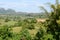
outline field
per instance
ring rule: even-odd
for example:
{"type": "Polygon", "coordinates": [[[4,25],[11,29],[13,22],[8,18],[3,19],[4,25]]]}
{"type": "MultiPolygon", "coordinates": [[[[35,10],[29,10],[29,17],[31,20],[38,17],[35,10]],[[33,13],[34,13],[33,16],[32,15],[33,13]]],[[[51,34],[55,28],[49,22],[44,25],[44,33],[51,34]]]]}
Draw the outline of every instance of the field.
{"type": "MultiPolygon", "coordinates": [[[[36,16],[38,15],[34,15],[37,17],[32,16],[28,16],[24,15],[26,16],[20,15],[16,14],[18,15],[5,14],[1,14],[0,17],[0,33],[1,31],[0,36],[1,38],[0,39],[3,40],[3,38],[6,40],[46,40],[50,39],[55,40],[53,37],[53,35],[49,32],[51,31],[47,32],[49,29],[48,27],[50,26],[50,22],[52,26],[52,23],[47,19],[49,18],[42,18],[44,17],[40,18],[36,16]],[[8,15],[9,15],[9,16],[8,17],[8,15]],[[3,33],[3,34],[2,35],[2,33],[3,33]]],[[[55,21],[60,25],[60,20],[55,21]]],[[[54,27],[53,25],[52,29],[54,27]]],[[[53,22],[53,24],[54,24],[54,23],[53,22]]]]}
{"type": "MultiPolygon", "coordinates": [[[[12,33],[18,35],[16,34],[20,34],[23,29],[28,29],[26,30],[30,33],[29,34],[33,39],[35,37],[40,28],[43,28],[39,26],[41,26],[43,22],[45,22],[46,19],[36,18],[30,18],[32,17],[26,18],[21,16],[19,17],[18,15],[16,19],[16,16],[12,16],[12,15],[7,17],[7,15],[1,15],[2,18],[0,20],[0,25],[1,27],[4,26],[12,28],[11,29],[11,31],[12,33]],[[10,19],[10,17],[11,17],[11,18],[10,19]],[[22,17],[22,18],[21,19],[21,17],[22,17]],[[19,18],[19,19],[18,20],[18,18],[19,18]]],[[[44,29],[45,29],[45,28],[44,27],[44,29]]]]}
{"type": "MultiPolygon", "coordinates": [[[[36,19],[38,23],[35,24],[36,27],[34,28],[36,29],[28,30],[31,35],[35,35],[39,29],[40,28],[38,24],[40,22],[44,22],[46,20],[44,19],[36,19]]],[[[6,22],[3,21],[5,20],[0,20],[0,24],[1,22],[0,26],[6,25],[10,26],[16,24],[17,22],[18,21],[13,21],[13,20],[6,22]]],[[[16,26],[11,29],[13,29],[13,33],[19,33],[21,31],[22,27],[18,26],[16,26]]]]}
{"type": "Polygon", "coordinates": [[[56,5],[54,4],[50,4],[50,8],[51,12],[50,10],[49,13],[47,9],[49,8],[46,9],[43,7],[40,8],[43,9],[43,12],[39,13],[34,13],[20,12],[16,12],[16,11],[11,9],[7,9],[7,10],[3,8],[0,9],[0,40],[60,40],[60,6],[59,1],[56,0],[56,5]]]}

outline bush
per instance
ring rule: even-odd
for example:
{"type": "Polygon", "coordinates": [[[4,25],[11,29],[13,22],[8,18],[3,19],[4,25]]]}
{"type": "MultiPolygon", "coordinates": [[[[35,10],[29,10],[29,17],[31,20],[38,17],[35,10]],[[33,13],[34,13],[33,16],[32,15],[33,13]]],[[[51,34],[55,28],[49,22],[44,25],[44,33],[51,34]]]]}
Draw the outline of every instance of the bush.
{"type": "Polygon", "coordinates": [[[27,28],[31,30],[31,29],[35,29],[35,26],[33,24],[29,24],[27,28]]]}
{"type": "Polygon", "coordinates": [[[6,22],[10,21],[10,19],[6,18],[5,21],[6,22]]]}
{"type": "Polygon", "coordinates": [[[12,38],[12,33],[10,31],[9,27],[6,25],[4,25],[4,26],[0,28],[0,39],[5,40],[10,40],[7,38],[12,38]]]}
{"type": "Polygon", "coordinates": [[[31,40],[31,36],[28,31],[27,29],[22,29],[20,33],[16,34],[15,35],[13,38],[13,40],[31,40]]]}
{"type": "Polygon", "coordinates": [[[45,29],[44,31],[41,27],[38,32],[36,34],[34,40],[41,40],[45,34],[45,29]]]}
{"type": "Polygon", "coordinates": [[[23,20],[25,21],[23,22],[32,23],[37,23],[37,20],[33,18],[28,18],[23,20]]]}
{"type": "Polygon", "coordinates": [[[25,29],[21,31],[20,36],[20,40],[24,39],[25,40],[31,40],[31,36],[28,31],[29,30],[25,29]]]}

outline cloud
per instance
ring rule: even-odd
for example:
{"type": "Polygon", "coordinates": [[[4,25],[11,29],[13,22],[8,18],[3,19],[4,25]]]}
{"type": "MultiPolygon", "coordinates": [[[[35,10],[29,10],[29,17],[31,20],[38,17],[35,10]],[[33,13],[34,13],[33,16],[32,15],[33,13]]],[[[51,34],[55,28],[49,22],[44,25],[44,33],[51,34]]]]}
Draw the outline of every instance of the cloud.
{"type": "Polygon", "coordinates": [[[21,11],[34,12],[39,12],[40,10],[39,11],[39,6],[46,6],[38,1],[32,0],[34,1],[30,0],[26,1],[28,0],[24,1],[25,0],[18,2],[0,2],[0,7],[7,8],[11,8],[16,10],[21,11]]]}
{"type": "Polygon", "coordinates": [[[16,2],[0,2],[0,5],[4,5],[14,7],[19,7],[17,6],[22,7],[34,6],[45,6],[37,1],[32,0],[34,1],[32,1],[28,0],[30,1],[26,1],[16,2]]]}
{"type": "Polygon", "coordinates": [[[20,3],[12,2],[0,2],[0,5],[3,6],[15,7],[19,6],[23,6],[24,7],[28,5],[29,4],[24,3],[20,3]]]}

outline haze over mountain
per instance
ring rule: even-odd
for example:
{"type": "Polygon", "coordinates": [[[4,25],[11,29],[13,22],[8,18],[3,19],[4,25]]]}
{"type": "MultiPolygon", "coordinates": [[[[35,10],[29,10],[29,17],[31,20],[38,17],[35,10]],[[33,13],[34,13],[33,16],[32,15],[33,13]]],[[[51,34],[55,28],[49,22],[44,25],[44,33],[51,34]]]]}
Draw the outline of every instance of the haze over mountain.
{"type": "Polygon", "coordinates": [[[16,11],[12,9],[8,9],[0,8],[0,14],[13,14],[11,13],[16,14],[17,13],[18,14],[22,14],[26,13],[27,15],[27,12],[16,12],[16,11]]]}
{"type": "Polygon", "coordinates": [[[17,14],[15,13],[19,14],[23,14],[28,12],[16,12],[15,10],[11,9],[7,9],[7,10],[3,8],[0,8],[0,14],[17,14]]]}
{"type": "Polygon", "coordinates": [[[7,10],[3,8],[0,8],[0,14],[11,13],[16,13],[16,11],[12,9],[7,9],[7,10]]]}

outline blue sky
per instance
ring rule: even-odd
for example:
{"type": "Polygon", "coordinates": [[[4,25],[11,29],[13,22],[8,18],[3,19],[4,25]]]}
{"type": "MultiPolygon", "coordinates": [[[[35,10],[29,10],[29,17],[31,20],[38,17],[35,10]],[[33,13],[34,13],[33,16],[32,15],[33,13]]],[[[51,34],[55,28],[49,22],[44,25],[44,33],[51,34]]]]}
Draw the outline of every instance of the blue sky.
{"type": "MultiPolygon", "coordinates": [[[[40,8],[38,7],[40,6],[44,6],[46,9],[46,6],[47,8],[46,3],[50,2],[51,3],[55,3],[55,0],[0,0],[0,8],[2,8],[9,9],[7,8],[13,9],[17,11],[28,12],[41,12],[40,8]]],[[[48,7],[47,9],[49,10],[48,7]]]]}

